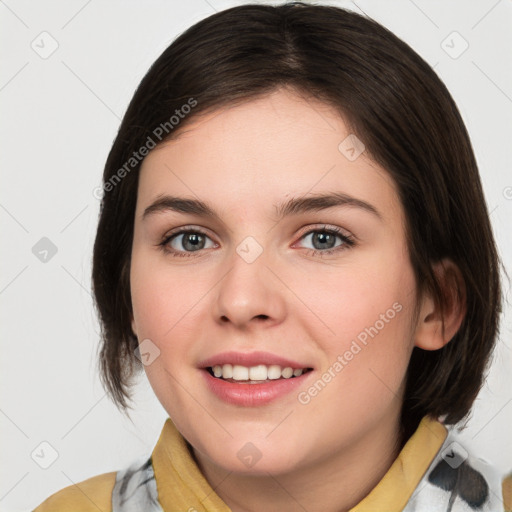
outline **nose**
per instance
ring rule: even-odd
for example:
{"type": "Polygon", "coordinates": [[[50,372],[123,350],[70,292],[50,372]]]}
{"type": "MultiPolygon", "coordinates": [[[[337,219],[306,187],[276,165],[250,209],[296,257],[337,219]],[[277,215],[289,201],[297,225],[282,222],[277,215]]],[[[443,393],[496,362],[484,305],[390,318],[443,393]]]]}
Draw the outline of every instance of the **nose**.
{"type": "Polygon", "coordinates": [[[276,276],[279,272],[271,262],[265,251],[252,262],[247,261],[234,250],[223,270],[224,275],[221,279],[214,295],[213,315],[216,322],[223,325],[230,324],[239,329],[247,330],[257,325],[268,327],[279,324],[283,321],[286,309],[285,296],[286,289],[282,282],[276,276]]]}

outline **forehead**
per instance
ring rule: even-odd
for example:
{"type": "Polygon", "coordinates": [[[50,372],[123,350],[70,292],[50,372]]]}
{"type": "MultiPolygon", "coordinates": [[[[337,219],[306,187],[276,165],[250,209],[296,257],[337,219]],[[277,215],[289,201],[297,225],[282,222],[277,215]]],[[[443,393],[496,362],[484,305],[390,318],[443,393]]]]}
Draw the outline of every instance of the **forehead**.
{"type": "Polygon", "coordinates": [[[257,210],[271,207],[286,198],[334,191],[343,192],[380,205],[380,209],[387,215],[399,214],[400,206],[394,183],[388,172],[372,161],[364,151],[357,157],[364,144],[352,134],[339,112],[332,107],[313,98],[306,98],[287,90],[279,90],[268,95],[236,105],[224,107],[204,115],[197,116],[172,140],[158,146],[143,160],[139,182],[138,209],[159,195],[169,193],[204,199],[222,208],[236,205],[240,208],[257,210]]]}

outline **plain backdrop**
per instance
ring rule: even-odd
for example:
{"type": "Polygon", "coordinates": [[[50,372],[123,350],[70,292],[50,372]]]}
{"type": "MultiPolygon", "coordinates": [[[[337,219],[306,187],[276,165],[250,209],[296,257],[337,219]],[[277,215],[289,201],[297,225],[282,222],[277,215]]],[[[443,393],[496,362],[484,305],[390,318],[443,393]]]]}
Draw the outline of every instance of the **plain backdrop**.
{"type": "MultiPolygon", "coordinates": [[[[151,452],[166,417],[143,376],[137,388],[135,410],[130,421],[113,406],[99,383],[96,362],[98,327],[90,291],[91,256],[99,205],[92,191],[100,184],[103,165],[129,100],[150,65],[178,34],[207,15],[245,2],[215,0],[161,1],[106,1],[90,0],[54,1],[2,0],[0,6],[2,65],[0,69],[1,135],[0,167],[2,183],[0,190],[1,254],[0,293],[1,321],[1,442],[0,510],[16,512],[32,508],[59,489],[97,474],[121,469],[137,457],[151,452]]],[[[511,222],[512,218],[512,68],[509,63],[512,49],[512,2],[508,0],[451,1],[403,0],[390,1],[360,0],[323,2],[365,12],[410,44],[435,70],[448,87],[460,109],[473,142],[499,250],[509,273],[512,266],[511,222]]],[[[506,302],[499,343],[490,373],[463,434],[479,454],[504,472],[512,469],[511,427],[512,415],[511,315],[509,285],[505,280],[506,302]]]]}

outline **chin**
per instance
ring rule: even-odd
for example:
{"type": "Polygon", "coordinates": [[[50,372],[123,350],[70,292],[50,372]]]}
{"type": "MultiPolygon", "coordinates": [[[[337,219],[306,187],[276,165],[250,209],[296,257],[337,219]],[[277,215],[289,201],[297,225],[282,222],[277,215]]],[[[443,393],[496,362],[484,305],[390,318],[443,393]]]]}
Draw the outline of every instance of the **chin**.
{"type": "Polygon", "coordinates": [[[253,428],[241,428],[231,430],[232,436],[224,435],[217,437],[206,437],[208,430],[196,431],[195,435],[189,437],[189,441],[196,450],[213,464],[228,472],[232,472],[255,476],[260,475],[264,476],[288,473],[297,469],[304,462],[305,446],[303,433],[289,432],[285,431],[267,434],[272,431],[265,426],[257,434],[253,428]]]}
{"type": "Polygon", "coordinates": [[[235,441],[227,445],[220,447],[212,447],[207,451],[206,455],[215,465],[220,467],[229,472],[231,472],[253,476],[268,476],[269,473],[273,475],[285,474],[298,469],[301,461],[297,456],[301,451],[300,445],[291,447],[267,442],[264,446],[256,440],[254,443],[250,441],[235,441]]]}

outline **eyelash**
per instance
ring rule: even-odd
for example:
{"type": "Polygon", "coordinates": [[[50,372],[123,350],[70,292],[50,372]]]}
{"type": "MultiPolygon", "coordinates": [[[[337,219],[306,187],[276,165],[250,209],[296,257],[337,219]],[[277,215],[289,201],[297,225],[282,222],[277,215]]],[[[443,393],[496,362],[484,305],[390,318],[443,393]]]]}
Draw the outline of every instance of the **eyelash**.
{"type": "MultiPolygon", "coordinates": [[[[321,256],[328,255],[351,248],[355,245],[355,241],[353,237],[343,234],[339,228],[325,226],[322,228],[313,229],[303,234],[299,240],[303,239],[307,236],[313,233],[324,233],[338,236],[342,241],[344,243],[333,248],[324,250],[310,249],[306,249],[307,253],[312,256],[321,256]]],[[[198,234],[209,238],[207,234],[199,229],[183,227],[164,238],[158,245],[165,253],[175,257],[194,257],[194,252],[201,252],[199,251],[194,251],[190,252],[184,251],[178,251],[168,248],[169,242],[175,237],[181,234],[198,234]]]]}

